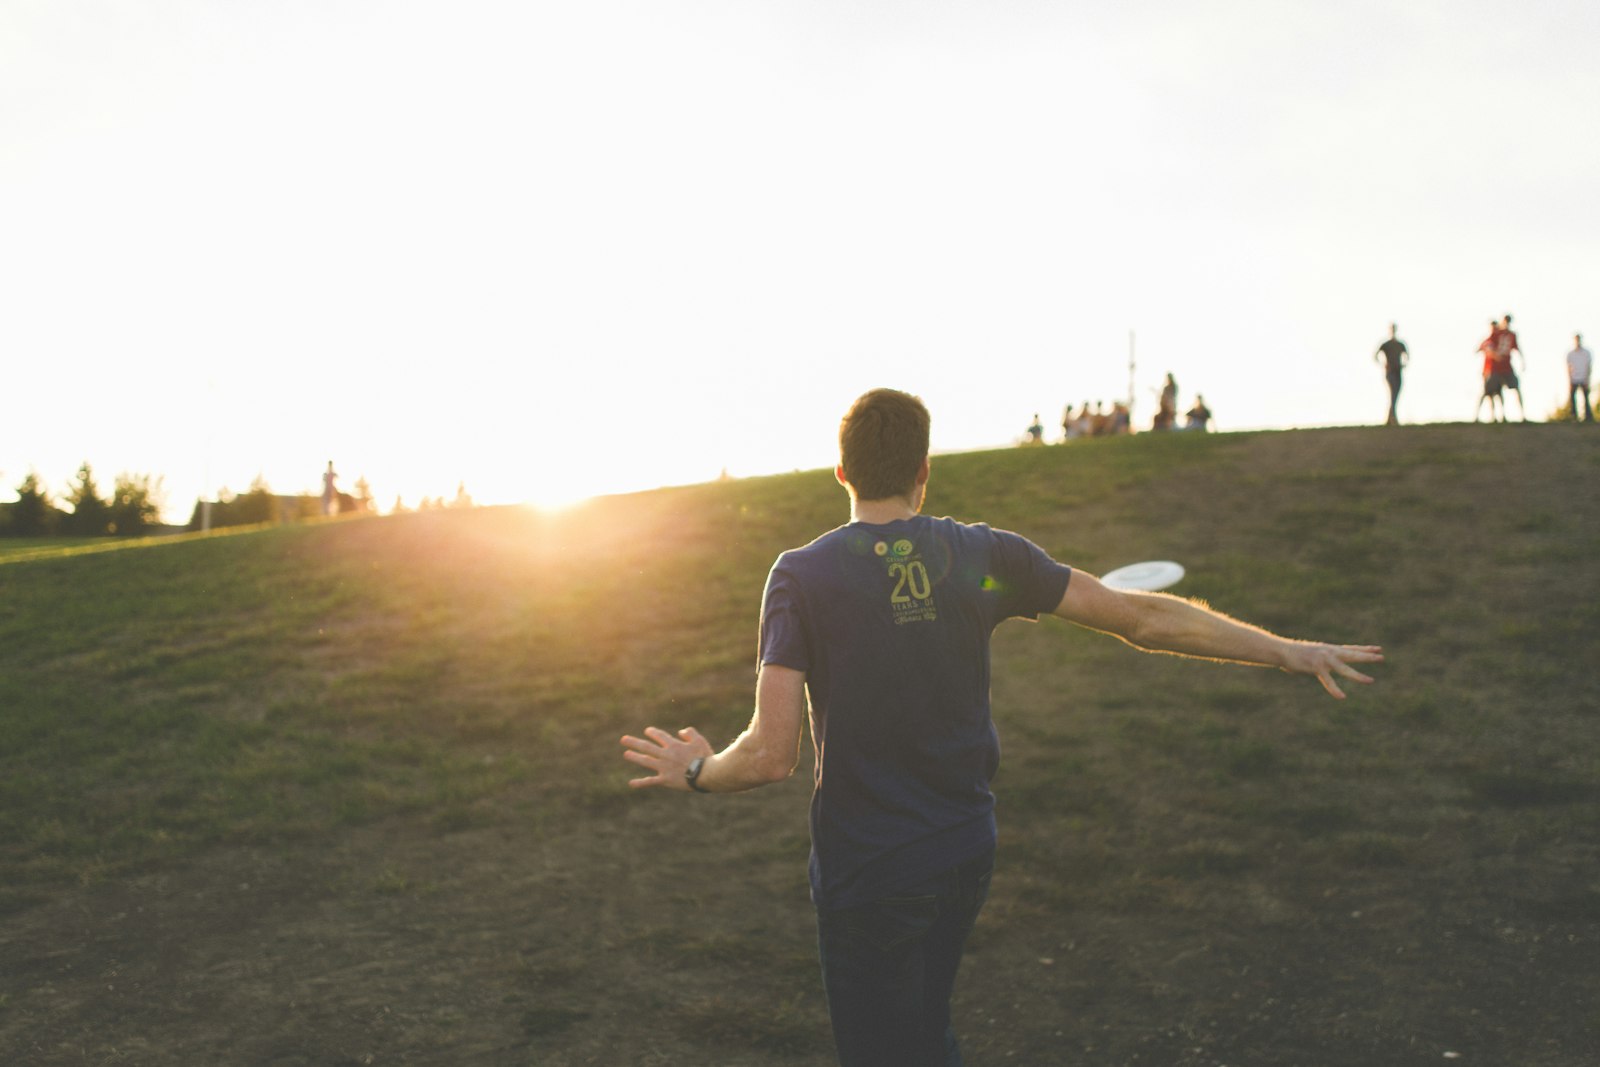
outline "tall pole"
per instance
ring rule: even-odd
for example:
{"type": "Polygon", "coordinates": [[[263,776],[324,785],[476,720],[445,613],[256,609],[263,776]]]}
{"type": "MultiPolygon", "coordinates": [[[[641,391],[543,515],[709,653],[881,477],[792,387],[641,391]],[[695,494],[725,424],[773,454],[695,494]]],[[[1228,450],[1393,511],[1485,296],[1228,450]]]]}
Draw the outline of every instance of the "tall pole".
{"type": "Polygon", "coordinates": [[[206,427],[204,478],[200,502],[201,524],[201,533],[209,533],[211,528],[212,506],[210,484],[215,431],[212,422],[212,414],[217,411],[216,396],[216,382],[214,377],[208,380],[206,403],[200,417],[204,420],[206,427]]]}
{"type": "Polygon", "coordinates": [[[1129,358],[1128,367],[1129,371],[1128,390],[1128,405],[1130,425],[1131,426],[1135,392],[1135,330],[1129,329],[1129,358]]]}

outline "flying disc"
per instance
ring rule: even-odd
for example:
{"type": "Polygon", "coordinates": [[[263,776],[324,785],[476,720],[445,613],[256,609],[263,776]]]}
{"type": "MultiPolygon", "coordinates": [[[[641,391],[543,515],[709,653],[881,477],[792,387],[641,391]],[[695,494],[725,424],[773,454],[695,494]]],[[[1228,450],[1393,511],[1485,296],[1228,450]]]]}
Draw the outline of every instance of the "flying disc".
{"type": "Polygon", "coordinates": [[[1101,577],[1101,583],[1114,589],[1152,591],[1164,589],[1180,581],[1185,575],[1185,568],[1176,562],[1164,560],[1135,563],[1115,569],[1101,577]]]}

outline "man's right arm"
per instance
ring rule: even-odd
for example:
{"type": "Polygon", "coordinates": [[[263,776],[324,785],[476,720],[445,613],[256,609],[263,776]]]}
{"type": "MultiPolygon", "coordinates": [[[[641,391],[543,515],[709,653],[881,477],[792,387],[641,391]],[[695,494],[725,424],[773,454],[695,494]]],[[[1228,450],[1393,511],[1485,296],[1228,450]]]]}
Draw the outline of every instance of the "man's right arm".
{"type": "Polygon", "coordinates": [[[767,663],[760,668],[757,685],[756,708],[745,731],[721,752],[715,752],[709,742],[693,727],[682,728],[676,736],[654,726],[645,729],[643,737],[623,736],[623,758],[652,772],[650,776],[629,781],[632,788],[663,787],[684,791],[691,789],[684,774],[694,759],[702,759],[702,769],[695,783],[701,792],[739,792],[782,781],[791,775],[798,762],[799,747],[805,714],[805,672],[767,663]]]}
{"type": "Polygon", "coordinates": [[[1353,664],[1382,662],[1383,656],[1379,646],[1335,645],[1289,639],[1229,617],[1198,602],[1158,593],[1119,591],[1106,586],[1093,576],[1076,569],[1054,614],[1076,624],[1113,635],[1142,650],[1251,665],[1266,666],[1316,677],[1331,696],[1344,698],[1336,678],[1369,684],[1373,679],[1354,668],[1353,664]]]}

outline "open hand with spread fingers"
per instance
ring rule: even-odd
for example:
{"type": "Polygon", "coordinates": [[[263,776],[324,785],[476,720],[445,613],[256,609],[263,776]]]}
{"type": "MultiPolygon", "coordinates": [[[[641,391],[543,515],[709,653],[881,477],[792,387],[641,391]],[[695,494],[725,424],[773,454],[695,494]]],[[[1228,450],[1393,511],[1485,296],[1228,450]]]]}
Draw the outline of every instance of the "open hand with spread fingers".
{"type": "Polygon", "coordinates": [[[690,789],[685,773],[693,760],[708,758],[714,753],[711,744],[693,727],[682,728],[676,736],[654,726],[644,729],[645,738],[626,735],[620,741],[624,747],[623,758],[651,772],[650,776],[630,780],[629,785],[634,788],[661,787],[686,791],[690,789]]]}
{"type": "Polygon", "coordinates": [[[1309,642],[1293,642],[1283,669],[1290,672],[1311,675],[1317,678],[1328,693],[1336,699],[1344,699],[1345,695],[1336,679],[1340,678],[1369,685],[1375,680],[1355,668],[1352,664],[1379,663],[1384,661],[1381,646],[1324,644],[1309,642]]]}

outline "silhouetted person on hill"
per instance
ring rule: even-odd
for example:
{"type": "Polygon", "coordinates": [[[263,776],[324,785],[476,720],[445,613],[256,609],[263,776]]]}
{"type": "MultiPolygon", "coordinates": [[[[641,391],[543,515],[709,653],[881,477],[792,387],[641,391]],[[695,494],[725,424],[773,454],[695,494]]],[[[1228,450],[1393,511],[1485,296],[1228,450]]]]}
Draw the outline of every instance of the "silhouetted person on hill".
{"type": "Polygon", "coordinates": [[[1387,420],[1387,425],[1398,425],[1397,404],[1402,382],[1402,372],[1408,361],[1408,353],[1406,345],[1397,338],[1397,325],[1391,324],[1390,338],[1380,345],[1374,355],[1374,360],[1383,359],[1385,366],[1385,373],[1390,395],[1390,402],[1387,420]]]}
{"type": "Polygon", "coordinates": [[[1112,410],[1109,431],[1113,435],[1126,434],[1131,432],[1131,413],[1127,404],[1121,401],[1114,401],[1112,410]]]}
{"type": "Polygon", "coordinates": [[[1078,412],[1074,413],[1069,403],[1063,414],[1063,427],[1066,440],[1071,440],[1081,437],[1090,436],[1092,432],[1092,421],[1089,401],[1085,400],[1078,412]]]}
{"type": "Polygon", "coordinates": [[[1186,430],[1204,432],[1208,430],[1209,423],[1213,416],[1212,412],[1205,404],[1203,395],[1197,394],[1195,404],[1186,414],[1186,430]]]}
{"type": "Polygon", "coordinates": [[[1029,443],[1034,444],[1042,444],[1044,429],[1039,413],[1035,413],[1032,422],[1028,428],[1029,443]]]}
{"type": "Polygon", "coordinates": [[[339,495],[336,486],[337,475],[334,470],[333,462],[330,460],[322,477],[323,485],[321,500],[321,512],[324,517],[335,514],[339,495]]]}
{"type": "MultiPolygon", "coordinates": [[[[811,881],[824,983],[840,1065],[848,1067],[958,1067],[963,1062],[950,1021],[950,999],[966,940],[988,893],[996,846],[995,800],[990,788],[1001,754],[990,708],[990,638],[999,622],[1047,613],[1153,651],[1267,666],[1316,677],[1333,697],[1343,697],[1337,680],[1371,682],[1355,665],[1382,661],[1380,648],[1292,641],[1226,617],[1198,603],[1162,594],[1117,591],[1059,562],[1019,534],[920,514],[930,476],[928,411],[916,396],[880,388],[859,397],[841,423],[838,480],[850,496],[850,522],[779,556],[769,574],[762,604],[754,714],[743,734],[719,753],[694,727],[622,737],[623,757],[648,773],[629,785],[706,793],[738,792],[781,781],[794,772],[808,709],[816,762],[811,805],[811,881]]],[[[684,833],[669,826],[659,832],[662,847],[684,848],[684,833]]],[[[707,848],[701,869],[706,877],[727,877],[710,869],[716,852],[707,848]]]]}
{"type": "Polygon", "coordinates": [[[1588,422],[1594,421],[1589,395],[1589,386],[1592,363],[1591,353],[1582,345],[1581,335],[1574,335],[1574,348],[1566,357],[1569,374],[1569,404],[1574,420],[1578,422],[1578,399],[1582,398],[1584,413],[1581,421],[1588,422]]]}
{"type": "Polygon", "coordinates": [[[1498,341],[1501,328],[1498,320],[1491,320],[1489,324],[1489,336],[1477,347],[1482,356],[1482,375],[1483,389],[1475,411],[1474,422],[1479,421],[1484,403],[1488,400],[1491,422],[1497,421],[1497,406],[1499,410],[1499,422],[1504,420],[1504,405],[1501,380],[1494,376],[1498,350],[1498,341]]]}
{"type": "Polygon", "coordinates": [[[1153,422],[1153,429],[1158,431],[1171,430],[1175,424],[1177,415],[1177,402],[1178,388],[1173,374],[1169,373],[1160,394],[1157,413],[1153,422]]]}
{"type": "Polygon", "coordinates": [[[1091,436],[1105,436],[1110,432],[1112,412],[1102,410],[1102,401],[1095,401],[1091,419],[1091,436]]]}

